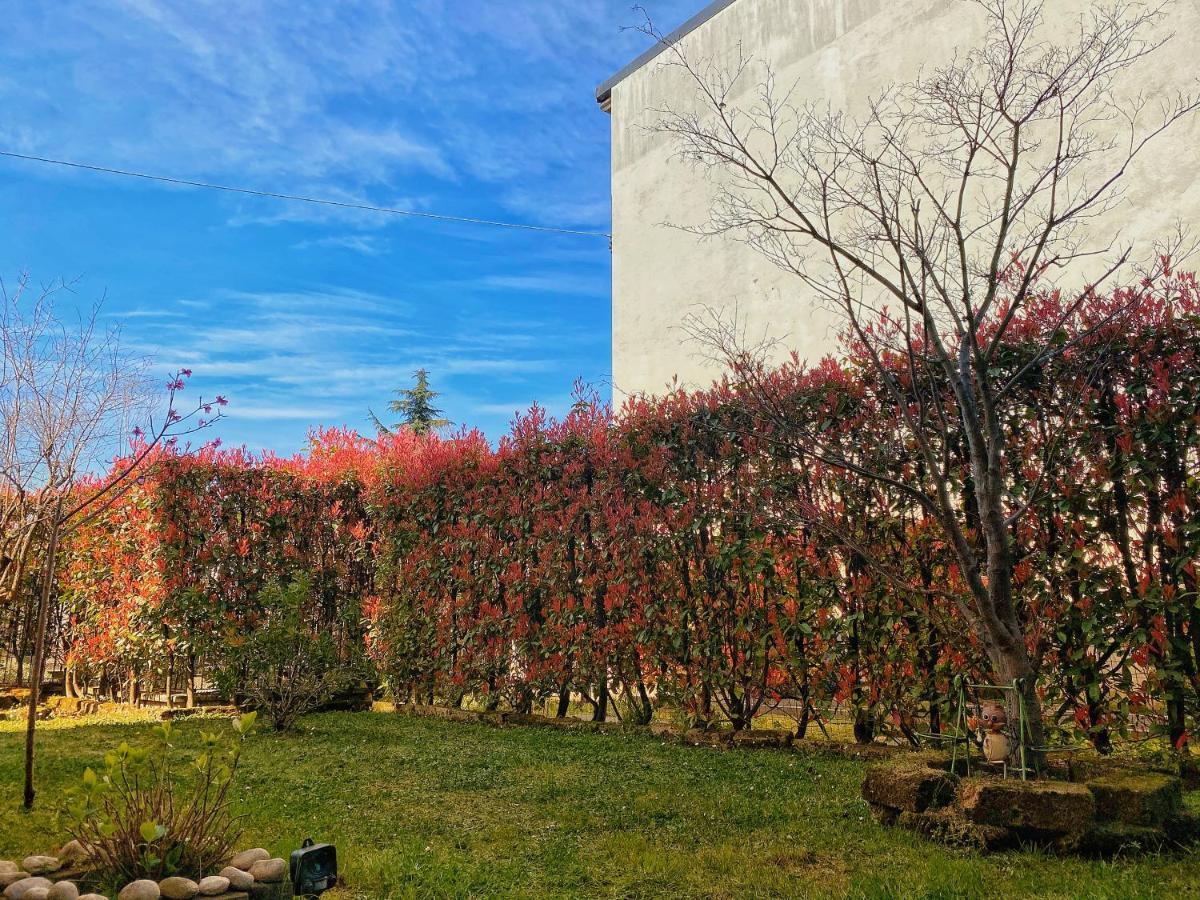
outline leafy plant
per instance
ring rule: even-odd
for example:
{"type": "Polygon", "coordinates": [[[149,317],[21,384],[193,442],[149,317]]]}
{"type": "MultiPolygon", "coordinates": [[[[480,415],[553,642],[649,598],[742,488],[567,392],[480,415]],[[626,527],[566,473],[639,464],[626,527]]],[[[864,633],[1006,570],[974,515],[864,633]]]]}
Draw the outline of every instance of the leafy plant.
{"type": "Polygon", "coordinates": [[[180,872],[199,874],[227,857],[240,836],[239,818],[231,812],[229,792],[237,773],[244,741],[253,732],[256,714],[251,712],[233,721],[232,735],[201,731],[201,748],[181,765],[169,720],[154,728],[154,742],[148,747],[132,747],[125,742],[106,754],[102,772],[87,767],[78,786],[70,794],[64,812],[68,834],[82,845],[85,854],[106,874],[128,880],[143,878],[159,879],[180,872]]]}
{"type": "Polygon", "coordinates": [[[273,580],[260,594],[261,618],[252,629],[231,639],[225,668],[218,678],[230,693],[240,692],[253,707],[266,712],[277,731],[290,730],[300,716],[318,707],[343,686],[354,671],[354,666],[342,666],[330,633],[307,618],[306,611],[310,609],[311,581],[306,575],[299,575],[287,584],[273,580]]]}

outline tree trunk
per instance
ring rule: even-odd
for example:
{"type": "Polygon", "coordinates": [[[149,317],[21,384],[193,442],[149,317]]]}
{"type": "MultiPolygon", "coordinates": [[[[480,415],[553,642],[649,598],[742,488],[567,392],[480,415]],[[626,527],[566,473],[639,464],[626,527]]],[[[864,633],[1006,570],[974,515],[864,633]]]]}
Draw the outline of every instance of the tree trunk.
{"type": "MultiPolygon", "coordinates": [[[[1026,730],[1025,735],[1018,735],[1026,744],[1026,763],[1037,770],[1041,768],[1044,743],[1044,732],[1042,720],[1042,705],[1036,689],[1036,679],[1028,656],[1023,647],[1013,648],[996,648],[991,654],[995,683],[999,686],[1012,686],[1020,682],[1021,692],[1009,692],[1006,710],[1012,732],[1018,734],[1023,713],[1026,730]]],[[[1020,764],[1020,741],[1014,743],[1011,760],[1012,764],[1020,764]]]]}
{"type": "Polygon", "coordinates": [[[860,744],[872,744],[876,735],[877,723],[873,710],[864,706],[858,706],[855,710],[855,716],[853,726],[853,732],[856,742],[860,744]]]}
{"type": "Polygon", "coordinates": [[[570,698],[570,693],[569,686],[564,685],[560,690],[558,698],[558,703],[556,711],[556,718],[565,718],[569,710],[570,698]]]}
{"type": "Polygon", "coordinates": [[[603,722],[607,721],[609,698],[609,688],[606,676],[602,676],[599,686],[599,690],[592,722],[603,722]]]}
{"type": "Polygon", "coordinates": [[[51,521],[40,592],[34,646],[34,658],[30,681],[30,694],[27,714],[23,805],[26,810],[32,810],[35,798],[34,776],[35,737],[37,714],[45,661],[45,646],[53,579],[55,570],[60,524],[58,520],[61,509],[61,500],[51,521]]]}

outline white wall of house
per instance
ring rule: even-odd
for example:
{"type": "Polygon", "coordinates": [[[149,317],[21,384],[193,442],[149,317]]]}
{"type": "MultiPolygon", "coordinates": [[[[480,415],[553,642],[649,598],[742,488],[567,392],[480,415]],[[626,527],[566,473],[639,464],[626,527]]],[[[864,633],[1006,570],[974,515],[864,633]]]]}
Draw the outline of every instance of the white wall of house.
{"type": "MultiPolygon", "coordinates": [[[[728,237],[702,239],[673,227],[707,222],[714,190],[701,173],[675,158],[671,139],[653,129],[660,107],[699,108],[694,84],[680,70],[663,67],[660,57],[614,84],[611,95],[613,188],[613,375],[616,395],[660,391],[676,376],[685,385],[705,385],[721,372],[681,327],[687,316],[708,305],[736,309],[749,341],[764,335],[782,339],[780,353],[795,350],[811,360],[835,349],[840,323],[837,315],[815,303],[795,276],[774,267],[751,248],[728,237]]],[[[737,0],[681,40],[691,60],[733,60],[739,48],[773,66],[779,85],[795,85],[795,99],[827,101],[836,107],[860,113],[869,97],[891,82],[911,80],[921,68],[948,60],[955,50],[977,44],[985,31],[985,15],[971,0],[737,0]]],[[[1105,233],[1144,250],[1182,221],[1200,226],[1200,116],[1194,116],[1174,128],[1135,163],[1126,180],[1123,205],[1096,225],[1105,233]]],[[[1176,0],[1169,21],[1176,38],[1132,71],[1125,83],[1153,98],[1194,86],[1200,74],[1200,0],[1176,0]]],[[[1048,27],[1066,30],[1094,4],[1089,0],[1047,0],[1048,27]]]]}

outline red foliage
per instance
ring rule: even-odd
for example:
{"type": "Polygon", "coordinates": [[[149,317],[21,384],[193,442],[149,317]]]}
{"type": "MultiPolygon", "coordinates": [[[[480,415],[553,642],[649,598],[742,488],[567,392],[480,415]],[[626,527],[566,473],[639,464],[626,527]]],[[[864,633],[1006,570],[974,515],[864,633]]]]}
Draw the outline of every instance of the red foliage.
{"type": "MultiPolygon", "coordinates": [[[[987,677],[986,665],[966,623],[962,577],[931,514],[901,489],[796,451],[779,416],[760,417],[739,384],[727,381],[703,392],[631,401],[618,416],[586,392],[561,421],[534,407],[494,449],[477,431],[442,438],[405,432],[372,440],[346,431],[317,431],[307,453],[287,459],[210,448],[189,457],[162,450],[149,478],[71,540],[64,582],[74,615],[73,652],[92,665],[144,666],[161,653],[200,655],[254,626],[258,593],[267,581],[305,570],[317,588],[312,620],[335,631],[347,654],[363,645],[400,699],[482,696],[526,711],[544,699],[582,693],[602,716],[615,700],[623,714],[645,720],[657,702],[678,705],[699,721],[723,717],[741,727],[773,699],[796,698],[803,723],[827,704],[847,704],[864,736],[889,719],[904,731],[939,726],[955,673],[987,677]]],[[[1100,744],[1116,728],[1162,718],[1174,742],[1194,728],[1200,692],[1196,564],[1199,543],[1200,293],[1192,277],[1176,276],[1156,287],[1131,321],[1103,324],[1122,297],[1101,298],[1062,326],[1072,349],[1022,375],[1020,399],[1006,407],[1010,462],[1021,475],[1014,569],[1016,597],[1047,697],[1064,728],[1083,730],[1100,744]]],[[[863,471],[883,471],[900,486],[926,477],[906,449],[891,400],[852,353],[846,363],[792,364],[761,374],[775,400],[863,471]]],[[[1007,364],[1018,372],[1048,321],[1058,321],[1060,299],[1050,294],[1013,326],[1007,364]]],[[[949,448],[948,465],[965,470],[960,449],[949,448]]]]}

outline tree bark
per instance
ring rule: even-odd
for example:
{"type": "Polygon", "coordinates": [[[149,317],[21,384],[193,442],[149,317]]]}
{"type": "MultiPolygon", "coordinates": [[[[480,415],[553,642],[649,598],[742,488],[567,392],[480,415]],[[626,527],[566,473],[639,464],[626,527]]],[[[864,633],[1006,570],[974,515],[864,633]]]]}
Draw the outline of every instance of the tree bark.
{"type": "Polygon", "coordinates": [[[30,691],[26,729],[23,805],[26,810],[32,810],[35,799],[34,778],[35,740],[37,712],[45,663],[45,648],[49,611],[59,538],[61,505],[61,500],[51,520],[40,592],[34,646],[34,658],[30,681],[30,691]]]}

